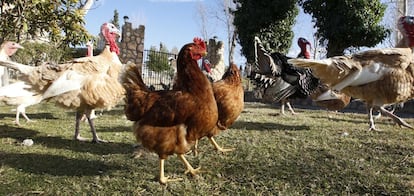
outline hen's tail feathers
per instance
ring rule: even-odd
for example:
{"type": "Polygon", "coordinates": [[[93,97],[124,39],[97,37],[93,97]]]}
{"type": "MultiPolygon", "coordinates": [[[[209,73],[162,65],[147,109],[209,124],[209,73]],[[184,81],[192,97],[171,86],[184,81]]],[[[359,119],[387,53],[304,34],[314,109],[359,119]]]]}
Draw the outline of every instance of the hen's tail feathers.
{"type": "Polygon", "coordinates": [[[4,61],[0,60],[0,66],[2,66],[10,68],[21,72],[21,73],[26,75],[33,71],[33,70],[35,67],[18,63],[17,62],[9,61],[10,60],[4,61]]]}
{"type": "Polygon", "coordinates": [[[121,77],[122,84],[127,91],[129,90],[127,89],[133,89],[137,90],[138,89],[142,90],[147,91],[149,92],[150,90],[145,84],[141,76],[141,74],[138,68],[138,67],[133,64],[128,64],[127,66],[126,64],[125,70],[121,77]]]}
{"type": "Polygon", "coordinates": [[[148,105],[146,98],[150,90],[145,84],[142,79],[141,74],[137,66],[130,64],[125,66],[124,72],[121,75],[120,79],[124,88],[126,92],[125,101],[126,104],[124,110],[126,116],[128,120],[135,121],[139,121],[144,113],[148,105]]]}

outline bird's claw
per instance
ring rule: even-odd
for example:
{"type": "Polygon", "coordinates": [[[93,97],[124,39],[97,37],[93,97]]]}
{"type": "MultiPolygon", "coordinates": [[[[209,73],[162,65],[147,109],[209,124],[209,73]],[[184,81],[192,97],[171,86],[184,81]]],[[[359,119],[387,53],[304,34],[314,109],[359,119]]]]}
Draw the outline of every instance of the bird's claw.
{"type": "Polygon", "coordinates": [[[217,150],[222,153],[231,152],[235,150],[237,148],[221,148],[217,149],[217,150]]]}
{"type": "Polygon", "coordinates": [[[200,173],[202,172],[201,169],[201,167],[199,167],[195,169],[191,168],[188,168],[184,173],[184,174],[188,174],[189,173],[193,175],[191,176],[196,176],[200,173]]]}
{"type": "Polygon", "coordinates": [[[74,139],[80,141],[85,142],[83,141],[87,141],[90,139],[79,136],[74,136],[74,139]]]}
{"type": "Polygon", "coordinates": [[[368,131],[372,131],[381,132],[381,130],[376,128],[375,126],[370,126],[370,129],[369,127],[368,131]]]}
{"type": "Polygon", "coordinates": [[[167,176],[163,176],[165,177],[160,177],[159,182],[164,185],[168,183],[169,182],[181,181],[184,179],[180,178],[174,178],[172,179],[171,177],[171,179],[167,176]]]}
{"type": "Polygon", "coordinates": [[[92,143],[109,143],[109,141],[105,140],[104,140],[97,138],[98,139],[94,139],[93,138],[92,143]]]}

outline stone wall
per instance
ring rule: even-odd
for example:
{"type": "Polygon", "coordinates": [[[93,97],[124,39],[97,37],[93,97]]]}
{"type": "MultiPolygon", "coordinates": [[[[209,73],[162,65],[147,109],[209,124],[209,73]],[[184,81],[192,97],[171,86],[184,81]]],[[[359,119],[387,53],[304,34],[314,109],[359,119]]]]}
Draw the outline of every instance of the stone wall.
{"type": "Polygon", "coordinates": [[[144,48],[145,26],[141,25],[137,28],[132,28],[132,23],[125,21],[124,25],[122,27],[122,39],[120,45],[120,59],[122,63],[127,64],[128,62],[136,64],[140,69],[142,69],[143,57],[144,48]]]}

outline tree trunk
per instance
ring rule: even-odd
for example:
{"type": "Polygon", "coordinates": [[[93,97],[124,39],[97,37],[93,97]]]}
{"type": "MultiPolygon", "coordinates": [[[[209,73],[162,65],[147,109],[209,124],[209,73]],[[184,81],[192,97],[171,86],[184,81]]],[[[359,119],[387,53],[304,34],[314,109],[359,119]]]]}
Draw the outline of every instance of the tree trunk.
{"type": "Polygon", "coordinates": [[[229,65],[230,67],[231,63],[234,63],[234,53],[236,42],[235,44],[236,38],[236,32],[233,32],[232,36],[229,42],[229,65]]]}

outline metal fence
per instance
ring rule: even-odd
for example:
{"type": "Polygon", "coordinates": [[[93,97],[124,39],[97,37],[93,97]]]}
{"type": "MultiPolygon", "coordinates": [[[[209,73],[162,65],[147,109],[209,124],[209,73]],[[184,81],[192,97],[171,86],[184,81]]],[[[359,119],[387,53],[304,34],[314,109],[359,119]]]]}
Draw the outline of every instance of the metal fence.
{"type": "MultiPolygon", "coordinates": [[[[170,53],[166,53],[152,50],[144,50],[142,70],[142,76],[143,80],[148,87],[152,90],[164,90],[171,89],[176,71],[176,62],[177,54],[170,53]],[[148,65],[155,62],[167,64],[171,66],[169,70],[165,71],[152,71],[148,65]]],[[[251,82],[249,78],[250,72],[250,66],[246,66],[242,72],[243,80],[243,85],[245,90],[249,91],[253,90],[254,86],[251,82]]]]}
{"type": "Polygon", "coordinates": [[[144,81],[150,89],[155,90],[163,90],[171,89],[173,80],[176,70],[176,62],[177,54],[167,53],[151,50],[144,50],[144,59],[142,69],[142,77],[144,81]],[[159,71],[154,71],[148,66],[152,63],[156,63],[165,64],[171,66],[169,70],[159,71]]]}

